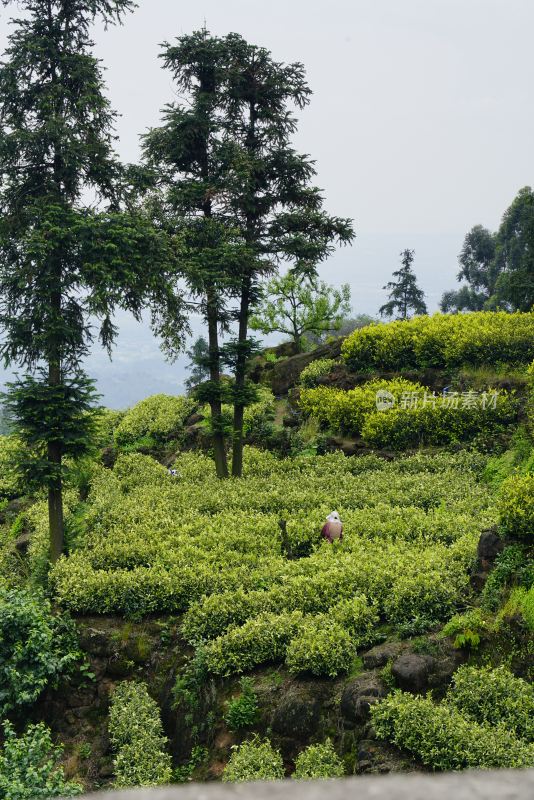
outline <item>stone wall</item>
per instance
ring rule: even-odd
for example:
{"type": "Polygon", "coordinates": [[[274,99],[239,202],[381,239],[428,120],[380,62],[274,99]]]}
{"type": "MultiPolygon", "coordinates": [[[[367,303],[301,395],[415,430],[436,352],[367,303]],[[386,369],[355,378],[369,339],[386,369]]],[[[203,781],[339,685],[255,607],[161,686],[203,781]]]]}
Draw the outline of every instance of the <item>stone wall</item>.
{"type": "Polygon", "coordinates": [[[365,776],[326,782],[290,782],[286,781],[258,784],[192,784],[180,787],[101,793],[89,796],[86,800],[286,800],[289,792],[292,800],[325,800],[326,795],[329,800],[465,800],[531,800],[534,796],[534,770],[522,771],[502,771],[496,772],[482,771],[433,775],[422,774],[401,776],[397,775],[369,777],[365,776]]]}

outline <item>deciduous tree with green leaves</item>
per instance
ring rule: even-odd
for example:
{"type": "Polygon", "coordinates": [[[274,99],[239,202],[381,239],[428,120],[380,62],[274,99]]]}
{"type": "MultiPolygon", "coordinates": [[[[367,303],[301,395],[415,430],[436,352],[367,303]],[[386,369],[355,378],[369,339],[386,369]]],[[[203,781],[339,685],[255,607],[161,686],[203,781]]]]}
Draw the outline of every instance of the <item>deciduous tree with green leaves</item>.
{"type": "Polygon", "coordinates": [[[459,258],[460,270],[457,276],[459,282],[466,281],[460,289],[447,292],[443,295],[441,303],[441,311],[446,312],[479,311],[492,305],[492,300],[499,271],[495,261],[496,249],[496,235],[481,225],[476,225],[467,233],[459,258]]]}
{"type": "Polygon", "coordinates": [[[496,251],[495,262],[498,275],[495,285],[495,296],[498,304],[513,311],[531,311],[534,307],[534,191],[528,186],[520,190],[518,194],[503,216],[496,239],[496,251]]]}
{"type": "Polygon", "coordinates": [[[4,336],[1,352],[5,363],[26,369],[26,376],[12,385],[8,404],[32,456],[25,465],[28,481],[48,488],[51,560],[57,560],[63,549],[64,534],[62,496],[65,456],[78,457],[87,451],[91,442],[95,390],[81,367],[95,334],[90,320],[100,319],[99,338],[110,349],[116,332],[112,312],[120,306],[139,316],[147,297],[165,295],[179,320],[181,304],[167,290],[167,272],[174,274],[178,251],[171,239],[140,214],[126,211],[123,202],[124,177],[113,151],[113,113],[105,96],[100,62],[93,56],[90,27],[94,22],[117,23],[135,6],[132,0],[22,0],[16,4],[25,14],[12,21],[8,47],[0,69],[0,323],[4,336]]]}
{"type": "Polygon", "coordinates": [[[406,249],[401,254],[401,268],[393,273],[394,280],[389,282],[383,288],[389,291],[389,301],[379,309],[380,316],[392,317],[396,315],[397,319],[405,320],[410,317],[410,312],[417,314],[427,314],[427,309],[424,299],[424,293],[417,285],[417,280],[412,268],[415,255],[414,250],[406,249]]]}
{"type": "Polygon", "coordinates": [[[297,352],[303,351],[307,333],[316,336],[339,329],[351,309],[350,298],[350,287],[346,283],[339,290],[313,277],[304,277],[289,271],[286,275],[273,278],[266,285],[262,301],[250,322],[251,329],[267,335],[278,332],[291,337],[297,352]]]}

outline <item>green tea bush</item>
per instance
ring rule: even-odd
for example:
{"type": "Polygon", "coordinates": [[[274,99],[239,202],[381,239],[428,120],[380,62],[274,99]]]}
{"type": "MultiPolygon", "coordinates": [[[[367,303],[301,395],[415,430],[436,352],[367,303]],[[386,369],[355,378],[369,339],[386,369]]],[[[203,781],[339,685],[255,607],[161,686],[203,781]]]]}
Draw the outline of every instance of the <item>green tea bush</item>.
{"type": "Polygon", "coordinates": [[[386,370],[421,369],[429,367],[441,369],[459,367],[465,365],[526,364],[532,361],[534,354],[534,313],[479,312],[470,314],[418,316],[408,321],[400,321],[377,325],[371,325],[352,333],[343,344],[342,353],[349,367],[355,371],[379,369],[386,370]]]}
{"type": "Polygon", "coordinates": [[[463,591],[468,586],[468,576],[463,570],[449,572],[447,580],[443,580],[442,573],[430,565],[426,572],[408,570],[398,576],[384,602],[384,610],[389,620],[395,624],[400,624],[408,622],[418,617],[428,620],[440,621],[450,615],[463,591]]]}
{"type": "Polygon", "coordinates": [[[343,777],[345,773],[345,769],[341,760],[335,751],[331,741],[328,738],[325,743],[312,745],[308,746],[305,750],[300,753],[295,762],[295,770],[292,776],[295,779],[303,780],[326,779],[343,777]]]}
{"type": "Polygon", "coordinates": [[[254,690],[254,684],[251,678],[243,677],[240,682],[241,694],[230,701],[224,719],[228,727],[232,730],[236,731],[251,726],[254,722],[257,716],[258,708],[257,696],[254,690]]]}
{"type": "MultiPolygon", "coordinates": [[[[465,594],[481,529],[496,524],[496,514],[491,491],[479,479],[484,461],[479,455],[467,453],[410,456],[388,462],[375,456],[350,459],[340,454],[280,460],[268,453],[246,447],[243,480],[219,482],[208,457],[197,453],[183,453],[175,460],[176,478],[149,456],[134,454],[120,456],[113,470],[103,469],[94,476],[83,512],[83,528],[70,553],[50,568],[48,589],[61,606],[79,614],[119,614],[137,618],[153,614],[183,613],[182,633],[193,646],[206,648],[206,657],[214,674],[241,673],[260,663],[284,661],[289,643],[306,623],[323,614],[344,629],[355,650],[371,642],[379,615],[387,624],[409,626],[423,619],[433,621],[449,618],[465,594]],[[345,531],[343,541],[333,546],[321,540],[320,529],[334,507],[341,513],[345,531]],[[286,520],[288,542],[308,542],[306,552],[300,558],[288,558],[278,521],[286,520]]],[[[46,505],[39,503],[31,509],[33,559],[46,552],[46,505]]],[[[75,496],[66,515],[81,513],[75,496]]]]}
{"type": "Polygon", "coordinates": [[[205,645],[206,664],[210,672],[223,676],[248,670],[257,665],[283,658],[289,643],[301,626],[303,618],[301,612],[280,615],[264,613],[250,620],[240,627],[232,628],[225,634],[205,645]]]}
{"type": "Polygon", "coordinates": [[[504,481],[501,487],[499,500],[500,526],[502,532],[505,536],[532,541],[534,536],[534,474],[512,476],[504,481]]]}
{"type": "Polygon", "coordinates": [[[66,780],[63,770],[59,764],[63,749],[53,743],[50,730],[42,723],[35,725],[30,725],[22,735],[17,737],[13,725],[6,720],[3,724],[4,743],[0,749],[0,796],[5,800],[50,800],[57,797],[69,798],[82,793],[84,788],[78,783],[66,780]]]}
{"type": "Polygon", "coordinates": [[[19,706],[26,706],[35,702],[47,685],[56,683],[60,675],[70,672],[80,657],[75,628],[69,618],[53,615],[50,603],[41,592],[27,589],[0,589],[0,715],[19,706]]]}
{"type": "Polygon", "coordinates": [[[126,412],[113,432],[115,444],[119,447],[135,446],[139,440],[143,440],[146,445],[159,445],[175,437],[182,431],[184,423],[195,409],[195,402],[189,398],[162,394],[158,394],[145,399],[140,402],[126,412]]]}
{"type": "Polygon", "coordinates": [[[289,671],[294,674],[303,673],[310,673],[317,676],[324,676],[335,677],[339,674],[348,671],[356,655],[356,647],[349,633],[336,622],[323,615],[305,621],[291,640],[287,648],[286,663],[289,671]]]}
{"type": "Polygon", "coordinates": [[[453,443],[464,443],[482,435],[494,435],[515,420],[517,413],[517,405],[513,396],[501,392],[497,398],[496,407],[466,406],[450,407],[450,398],[438,397],[435,404],[421,404],[413,408],[396,407],[386,411],[377,411],[368,415],[363,423],[361,434],[366,443],[374,447],[402,450],[423,445],[441,445],[453,443]]]}
{"type": "Polygon", "coordinates": [[[348,391],[322,386],[312,389],[305,389],[300,392],[299,404],[301,411],[307,416],[312,416],[325,426],[334,431],[356,435],[360,433],[368,416],[376,412],[377,392],[384,391],[391,393],[398,402],[405,393],[423,399],[425,392],[429,391],[420,385],[401,378],[391,380],[374,380],[348,391]]]}
{"type": "Polygon", "coordinates": [[[318,359],[313,361],[306,367],[302,371],[300,375],[300,385],[307,389],[316,387],[320,379],[327,376],[334,369],[338,362],[334,359],[327,359],[318,359]]]}
{"type": "Polygon", "coordinates": [[[483,725],[503,725],[518,737],[532,743],[534,742],[534,687],[526,681],[517,677],[504,665],[494,668],[488,666],[479,668],[466,665],[459,668],[455,674],[447,696],[448,702],[469,718],[483,725]]]}
{"type": "Polygon", "coordinates": [[[113,693],[109,716],[109,731],[111,743],[116,753],[114,761],[115,777],[114,785],[118,788],[163,785],[171,782],[172,774],[171,757],[166,751],[167,740],[164,736],[158,706],[148,693],[146,685],[142,683],[124,682],[119,684],[113,693]]]}
{"type": "Polygon", "coordinates": [[[377,736],[415,754],[425,766],[438,770],[525,768],[534,766],[534,746],[519,739],[503,726],[492,727],[473,721],[447,703],[435,704],[430,697],[417,697],[400,691],[396,691],[385,699],[371,708],[371,717],[377,736]]]}
{"type": "Polygon", "coordinates": [[[232,754],[223,772],[222,779],[225,782],[270,781],[284,778],[284,769],[282,757],[279,752],[274,749],[269,741],[254,737],[251,741],[245,742],[239,746],[234,746],[232,754]]]}
{"type": "Polygon", "coordinates": [[[8,436],[0,436],[0,499],[11,499],[19,496],[24,493],[24,485],[22,476],[16,465],[23,454],[24,447],[21,441],[14,435],[8,436]]]}

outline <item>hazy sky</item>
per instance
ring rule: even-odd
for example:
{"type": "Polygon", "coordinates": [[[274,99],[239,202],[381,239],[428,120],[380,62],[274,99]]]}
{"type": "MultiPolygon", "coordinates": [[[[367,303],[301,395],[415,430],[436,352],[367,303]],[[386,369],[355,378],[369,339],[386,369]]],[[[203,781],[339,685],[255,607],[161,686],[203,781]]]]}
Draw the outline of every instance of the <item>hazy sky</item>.
{"type": "MultiPolygon", "coordinates": [[[[124,160],[135,161],[139,154],[139,133],[158,122],[160,108],[175,97],[170,76],[162,71],[157,59],[160,43],[203,26],[220,35],[233,31],[271,50],[278,61],[303,61],[313,93],[311,105],[301,113],[296,145],[317,160],[318,183],[324,190],[328,211],[353,218],[358,236],[353,246],[338,252],[322,269],[322,276],[333,284],[351,283],[354,311],[375,314],[384,299],[383,285],[397,265],[400,249],[415,248],[415,268],[431,309],[436,308],[443,290],[454,287],[458,255],[465,232],[478,222],[496,229],[502,214],[521,186],[534,183],[532,152],[534,137],[532,34],[534,29],[534,3],[530,0],[275,0],[264,2],[253,0],[139,0],[139,8],[118,28],[96,30],[97,51],[107,67],[106,78],[113,106],[120,112],[117,149],[124,160]]],[[[96,352],[87,368],[99,377],[99,387],[110,404],[120,407],[154,391],[180,391],[184,370],[183,360],[171,368],[165,365],[149,330],[121,317],[122,333],[112,365],[96,352]]],[[[8,12],[1,11],[0,46],[4,47],[8,12]]]]}

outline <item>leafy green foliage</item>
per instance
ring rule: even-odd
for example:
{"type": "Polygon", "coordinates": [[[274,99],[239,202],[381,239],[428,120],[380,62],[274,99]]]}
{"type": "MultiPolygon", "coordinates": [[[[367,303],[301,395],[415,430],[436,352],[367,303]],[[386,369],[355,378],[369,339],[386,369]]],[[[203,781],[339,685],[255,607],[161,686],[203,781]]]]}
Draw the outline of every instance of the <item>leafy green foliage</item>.
{"type": "Polygon", "coordinates": [[[294,779],[307,780],[337,778],[342,777],[345,773],[343,763],[335,751],[331,741],[328,739],[323,743],[308,746],[305,750],[300,753],[295,762],[295,770],[292,776],[294,779]]]}
{"type": "Polygon", "coordinates": [[[512,476],[504,481],[501,487],[499,500],[500,526],[502,533],[506,536],[519,539],[524,539],[528,542],[532,540],[534,529],[534,474],[512,476]]]}
{"type": "Polygon", "coordinates": [[[59,676],[71,670],[80,657],[74,625],[67,618],[53,615],[50,603],[41,592],[24,589],[5,590],[0,588],[0,713],[4,714],[11,709],[32,704],[39,696],[48,684],[56,682],[59,676]]]}
{"type": "Polygon", "coordinates": [[[227,725],[230,729],[236,731],[251,726],[254,722],[258,713],[258,707],[257,696],[254,690],[254,684],[251,678],[243,677],[240,682],[241,694],[230,701],[224,718],[227,725]]]}
{"type": "Polygon", "coordinates": [[[506,547],[497,557],[493,569],[489,575],[481,595],[482,607],[490,611],[496,611],[501,603],[505,591],[510,584],[517,583],[524,584],[528,589],[534,582],[534,568],[522,545],[514,544],[506,547]]]}
{"type": "Polygon", "coordinates": [[[427,367],[442,368],[453,368],[465,365],[528,364],[534,357],[534,313],[479,312],[465,315],[446,315],[420,316],[408,321],[398,321],[380,325],[372,325],[355,332],[348,337],[343,346],[343,355],[349,367],[356,371],[377,369],[390,370],[422,369],[427,367]]]}
{"type": "Polygon", "coordinates": [[[118,685],[112,697],[109,718],[109,730],[111,742],[116,754],[114,761],[115,775],[114,785],[118,788],[141,786],[155,786],[170,783],[172,775],[171,760],[170,756],[166,751],[167,740],[164,736],[158,706],[148,693],[146,685],[142,683],[124,682],[118,685]]]}
{"type": "Polygon", "coordinates": [[[156,446],[176,437],[181,433],[185,421],[195,409],[195,401],[181,396],[174,396],[159,394],[144,399],[126,412],[113,432],[115,442],[117,446],[123,448],[135,446],[139,440],[151,440],[156,446]]]}
{"type": "Polygon", "coordinates": [[[49,800],[56,797],[70,798],[83,792],[83,786],[65,779],[62,768],[58,765],[62,752],[62,748],[53,744],[50,731],[44,724],[30,725],[21,736],[17,736],[11,723],[6,720],[3,724],[4,741],[0,753],[0,794],[4,800],[49,800]]]}
{"type": "Polygon", "coordinates": [[[488,625],[484,618],[480,609],[475,608],[463,614],[456,615],[442,628],[442,634],[446,636],[454,637],[454,646],[459,649],[462,648],[476,650],[480,644],[481,639],[481,635],[488,631],[488,625]]]}
{"type": "Polygon", "coordinates": [[[371,708],[372,721],[378,737],[389,741],[413,753],[427,766],[435,770],[455,770],[481,768],[487,769],[532,767],[534,763],[534,745],[526,743],[501,725],[493,727],[481,724],[471,719],[446,702],[435,704],[430,697],[420,697],[399,691],[395,692],[371,708]]]}
{"type": "Polygon", "coordinates": [[[479,668],[466,665],[456,671],[446,699],[464,715],[483,725],[503,725],[521,739],[534,743],[534,687],[526,681],[517,677],[504,665],[493,668],[489,666],[479,668]]]}
{"type": "Polygon", "coordinates": [[[268,740],[261,740],[258,736],[253,739],[233,748],[233,752],[223,772],[222,781],[235,783],[239,782],[282,779],[284,775],[284,770],[282,758],[279,752],[274,749],[268,740]]]}

